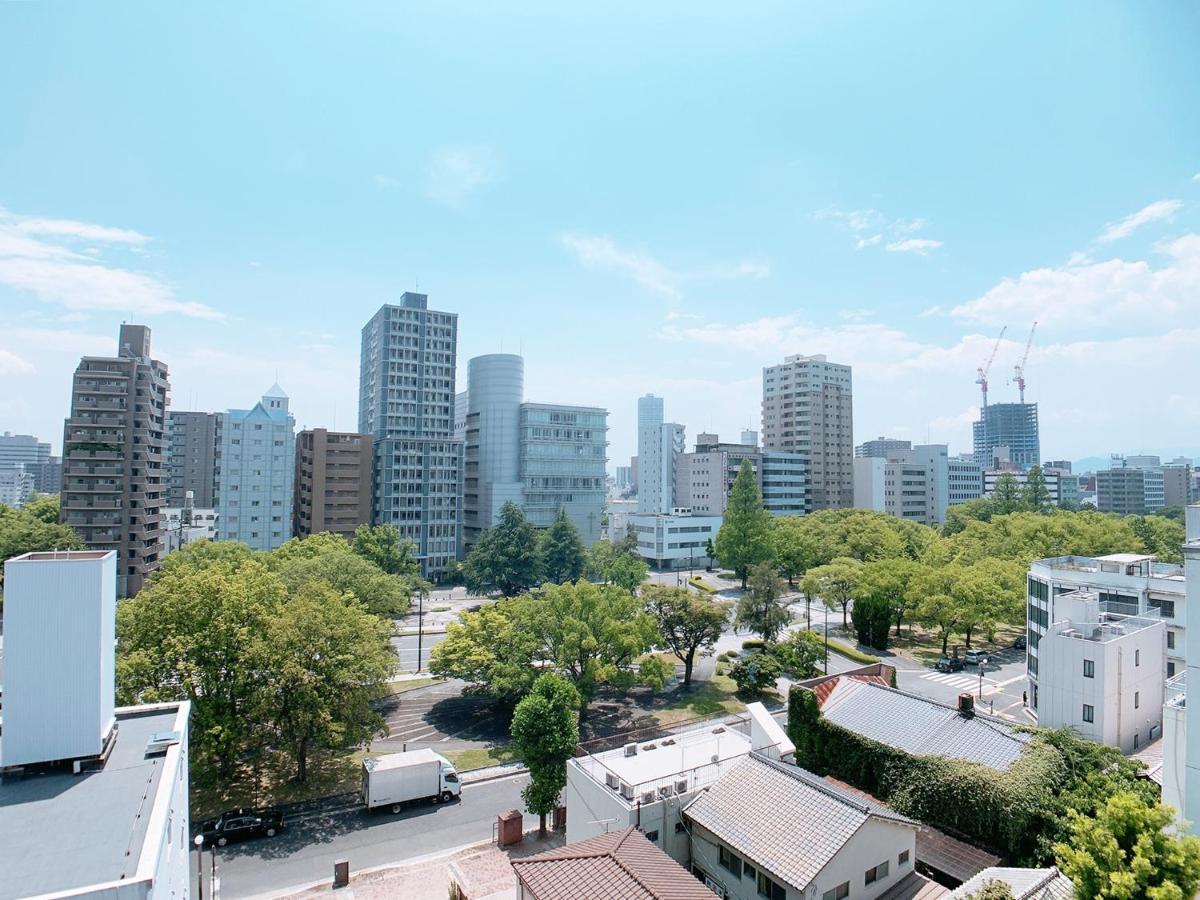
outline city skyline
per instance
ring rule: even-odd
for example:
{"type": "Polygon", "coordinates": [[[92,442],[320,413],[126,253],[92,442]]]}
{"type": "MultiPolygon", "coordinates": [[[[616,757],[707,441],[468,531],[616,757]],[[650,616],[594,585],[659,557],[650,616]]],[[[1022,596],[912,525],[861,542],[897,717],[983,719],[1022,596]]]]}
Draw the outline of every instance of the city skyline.
{"type": "Polygon", "coordinates": [[[992,374],[991,401],[1015,401],[1011,373],[1033,319],[1040,323],[1028,367],[1028,401],[1038,403],[1044,455],[1075,458],[1117,451],[1194,449],[1200,406],[1184,389],[1200,350],[1200,329],[1191,326],[1200,293],[1200,122],[1200,63],[1186,53],[1199,15],[1189,8],[1138,18],[1119,8],[1069,4],[1026,18],[1000,10],[778,9],[761,16],[644,11],[572,23],[548,12],[497,38],[499,12],[435,22],[420,11],[291,9],[286,42],[271,7],[242,11],[235,35],[216,17],[154,7],[77,11],[66,21],[49,5],[8,4],[2,12],[0,71],[24,89],[5,98],[7,124],[27,138],[0,145],[0,422],[59,446],[72,368],[82,354],[107,354],[120,320],[152,326],[157,355],[172,368],[172,409],[221,411],[278,381],[293,398],[298,426],[350,430],[356,425],[359,327],[380,306],[415,288],[461,318],[459,384],[468,358],[500,350],[523,353],[529,396],[610,409],[610,470],[636,448],[636,397],[660,395],[689,434],[760,429],[761,369],[788,355],[820,353],[854,368],[856,438],[883,434],[967,451],[980,400],[973,376],[1004,324],[1009,326],[992,374]],[[57,46],[53,80],[34,54],[57,46]],[[453,79],[407,77],[419,71],[455,71],[453,79]],[[80,132],[90,134],[85,161],[76,152],[80,132]]]}

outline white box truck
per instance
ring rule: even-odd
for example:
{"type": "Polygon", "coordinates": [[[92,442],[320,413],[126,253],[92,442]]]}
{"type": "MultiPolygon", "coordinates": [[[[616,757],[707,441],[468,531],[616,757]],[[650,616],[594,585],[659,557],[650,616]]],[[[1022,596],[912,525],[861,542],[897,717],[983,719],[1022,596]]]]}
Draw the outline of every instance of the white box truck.
{"type": "Polygon", "coordinates": [[[461,788],[456,771],[448,759],[429,748],[363,759],[363,798],[368,810],[389,807],[393,813],[400,811],[404,805],[415,801],[428,800],[435,802],[446,802],[460,795],[461,788]]]}

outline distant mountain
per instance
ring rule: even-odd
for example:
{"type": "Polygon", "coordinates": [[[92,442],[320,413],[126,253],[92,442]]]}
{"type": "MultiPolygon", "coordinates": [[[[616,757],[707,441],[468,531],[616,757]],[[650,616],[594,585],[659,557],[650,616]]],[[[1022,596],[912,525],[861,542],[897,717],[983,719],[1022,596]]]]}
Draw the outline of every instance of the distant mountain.
{"type": "MultiPolygon", "coordinates": [[[[1124,455],[1141,454],[1157,455],[1165,463],[1182,456],[1183,457],[1192,459],[1194,464],[1200,456],[1200,449],[1194,448],[1170,448],[1140,451],[1129,451],[1124,455]]],[[[1106,469],[1111,466],[1111,456],[1090,456],[1072,462],[1072,472],[1078,474],[1106,469]]]]}

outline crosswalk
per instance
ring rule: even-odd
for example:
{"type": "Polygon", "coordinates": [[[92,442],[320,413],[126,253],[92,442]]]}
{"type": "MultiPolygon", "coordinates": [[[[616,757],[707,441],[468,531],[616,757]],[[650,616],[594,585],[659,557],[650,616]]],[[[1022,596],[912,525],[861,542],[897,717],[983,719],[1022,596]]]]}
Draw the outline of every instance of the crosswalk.
{"type": "MultiPolygon", "coordinates": [[[[979,676],[974,677],[947,673],[929,672],[919,676],[924,680],[928,680],[954,687],[964,689],[977,689],[979,685],[979,676]]],[[[985,678],[983,682],[986,687],[995,687],[994,683],[985,678]]]]}

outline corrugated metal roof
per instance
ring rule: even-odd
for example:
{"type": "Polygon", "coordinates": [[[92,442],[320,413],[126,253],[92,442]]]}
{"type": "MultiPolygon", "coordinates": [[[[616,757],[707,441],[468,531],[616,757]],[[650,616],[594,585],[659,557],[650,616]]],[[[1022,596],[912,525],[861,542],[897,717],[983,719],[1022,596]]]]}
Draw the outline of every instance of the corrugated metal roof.
{"type": "Polygon", "coordinates": [[[713,900],[715,894],[632,827],[595,837],[511,862],[519,880],[538,900],[713,900]]]}
{"type": "Polygon", "coordinates": [[[839,680],[821,704],[822,714],[831,722],[865,737],[914,755],[934,755],[977,762],[998,770],[1006,770],[1021,757],[1029,738],[999,720],[978,713],[965,717],[954,707],[874,683],[844,678],[839,680]]]}
{"type": "Polygon", "coordinates": [[[706,791],[700,794],[683,810],[686,818],[699,825],[787,885],[802,890],[870,818],[885,819],[915,829],[918,824],[875,801],[839,787],[806,770],[753,753],[706,791]]]}

